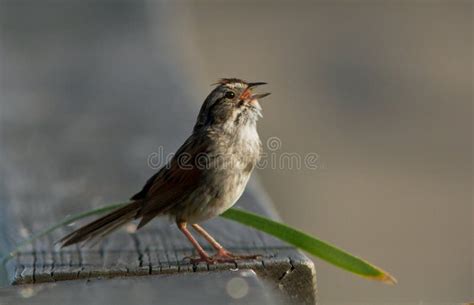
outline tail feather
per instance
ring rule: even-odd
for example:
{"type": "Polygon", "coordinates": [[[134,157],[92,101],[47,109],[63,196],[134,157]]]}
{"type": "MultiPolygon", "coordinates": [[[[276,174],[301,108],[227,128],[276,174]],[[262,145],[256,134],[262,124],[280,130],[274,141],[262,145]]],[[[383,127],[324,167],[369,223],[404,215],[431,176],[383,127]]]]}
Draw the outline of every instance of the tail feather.
{"type": "Polygon", "coordinates": [[[61,243],[61,247],[65,247],[77,243],[84,241],[88,242],[95,239],[100,239],[117,229],[128,222],[137,218],[142,203],[138,201],[134,201],[121,208],[118,209],[86,225],[63,237],[59,242],[61,243]]]}
{"type": "Polygon", "coordinates": [[[119,222],[109,224],[105,226],[99,231],[97,231],[93,233],[86,239],[85,240],[82,245],[87,245],[91,247],[92,247],[102,240],[105,236],[111,233],[116,230],[131,220],[128,219],[124,219],[120,221],[117,221],[119,222]]]}

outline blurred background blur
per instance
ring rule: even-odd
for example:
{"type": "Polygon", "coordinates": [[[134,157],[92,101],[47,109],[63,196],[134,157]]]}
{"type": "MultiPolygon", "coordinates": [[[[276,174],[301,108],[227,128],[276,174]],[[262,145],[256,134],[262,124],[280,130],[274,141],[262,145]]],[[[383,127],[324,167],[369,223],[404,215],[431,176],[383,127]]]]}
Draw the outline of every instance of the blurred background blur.
{"type": "Polygon", "coordinates": [[[253,81],[266,81],[272,96],[263,101],[264,117],[258,126],[262,140],[277,136],[282,144],[277,153],[318,154],[318,169],[263,168],[256,173],[285,221],[361,256],[393,273],[399,281],[398,286],[391,287],[363,280],[316,260],[320,302],[460,302],[474,299],[474,220],[472,168],[473,5],[471,1],[355,1],[315,2],[303,1],[257,2],[181,1],[177,3],[153,1],[4,1],[0,2],[0,214],[6,205],[13,209],[20,204],[49,205],[37,213],[48,213],[49,209],[60,209],[64,200],[77,202],[78,212],[88,207],[126,198],[140,187],[153,170],[147,167],[147,156],[161,145],[172,153],[189,134],[200,105],[211,89],[209,85],[222,77],[237,77],[253,81]],[[90,154],[77,154],[75,147],[90,147],[90,154]],[[161,138],[170,131],[177,135],[163,144],[161,138]],[[66,155],[70,162],[60,165],[55,161],[66,155]]]}

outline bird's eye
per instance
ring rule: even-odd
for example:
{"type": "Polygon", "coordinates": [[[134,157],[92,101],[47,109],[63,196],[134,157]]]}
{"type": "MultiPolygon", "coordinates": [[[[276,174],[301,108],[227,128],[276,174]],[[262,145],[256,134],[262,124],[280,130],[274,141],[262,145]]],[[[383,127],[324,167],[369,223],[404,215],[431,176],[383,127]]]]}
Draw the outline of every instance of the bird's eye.
{"type": "Polygon", "coordinates": [[[233,99],[235,97],[235,93],[231,91],[227,91],[225,94],[225,98],[229,99],[233,99]]]}

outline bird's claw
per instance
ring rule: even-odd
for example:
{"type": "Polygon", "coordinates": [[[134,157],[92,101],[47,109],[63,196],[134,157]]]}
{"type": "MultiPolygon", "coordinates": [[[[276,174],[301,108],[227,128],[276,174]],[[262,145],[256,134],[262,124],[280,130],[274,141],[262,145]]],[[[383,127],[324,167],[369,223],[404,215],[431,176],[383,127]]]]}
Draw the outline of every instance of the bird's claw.
{"type": "Polygon", "coordinates": [[[202,262],[209,264],[222,263],[236,263],[237,260],[247,260],[258,259],[263,256],[259,254],[255,255],[237,255],[230,252],[226,250],[223,250],[212,256],[203,256],[195,257],[187,256],[182,259],[187,260],[192,264],[198,264],[202,262]]]}
{"type": "Polygon", "coordinates": [[[237,260],[247,260],[258,259],[262,257],[263,256],[259,254],[253,255],[242,255],[234,254],[226,250],[220,250],[217,254],[212,257],[213,258],[219,260],[230,260],[235,262],[237,260]]]}
{"type": "Polygon", "coordinates": [[[203,256],[197,257],[187,256],[182,259],[184,260],[189,260],[189,263],[194,264],[192,265],[198,264],[202,262],[209,264],[214,264],[215,262],[212,257],[208,256],[203,256]]]}

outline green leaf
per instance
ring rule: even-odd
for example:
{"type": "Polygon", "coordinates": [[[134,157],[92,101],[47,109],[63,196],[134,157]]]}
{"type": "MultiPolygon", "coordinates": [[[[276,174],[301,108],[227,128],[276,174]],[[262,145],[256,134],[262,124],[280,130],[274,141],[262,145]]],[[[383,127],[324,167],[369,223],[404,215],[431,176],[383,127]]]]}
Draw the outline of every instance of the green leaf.
{"type": "MultiPolygon", "coordinates": [[[[254,228],[280,239],[298,248],[324,260],[347,271],[357,274],[361,276],[391,284],[395,284],[396,280],[390,274],[360,258],[354,256],[323,241],[317,239],[305,233],[281,223],[275,221],[250,212],[235,208],[231,208],[220,216],[254,228]]],[[[80,219],[114,210],[123,206],[128,203],[119,203],[110,205],[69,216],[58,223],[41,231],[20,243],[15,249],[2,259],[3,263],[14,257],[23,247],[63,226],[70,224],[80,219]]]]}
{"type": "Polygon", "coordinates": [[[305,233],[281,223],[275,221],[250,212],[235,208],[231,208],[221,215],[221,216],[251,227],[271,235],[315,256],[320,258],[332,264],[345,270],[367,278],[381,281],[390,284],[396,284],[396,279],[386,272],[362,259],[352,255],[347,252],[337,248],[326,242],[317,239],[305,233]]]}

